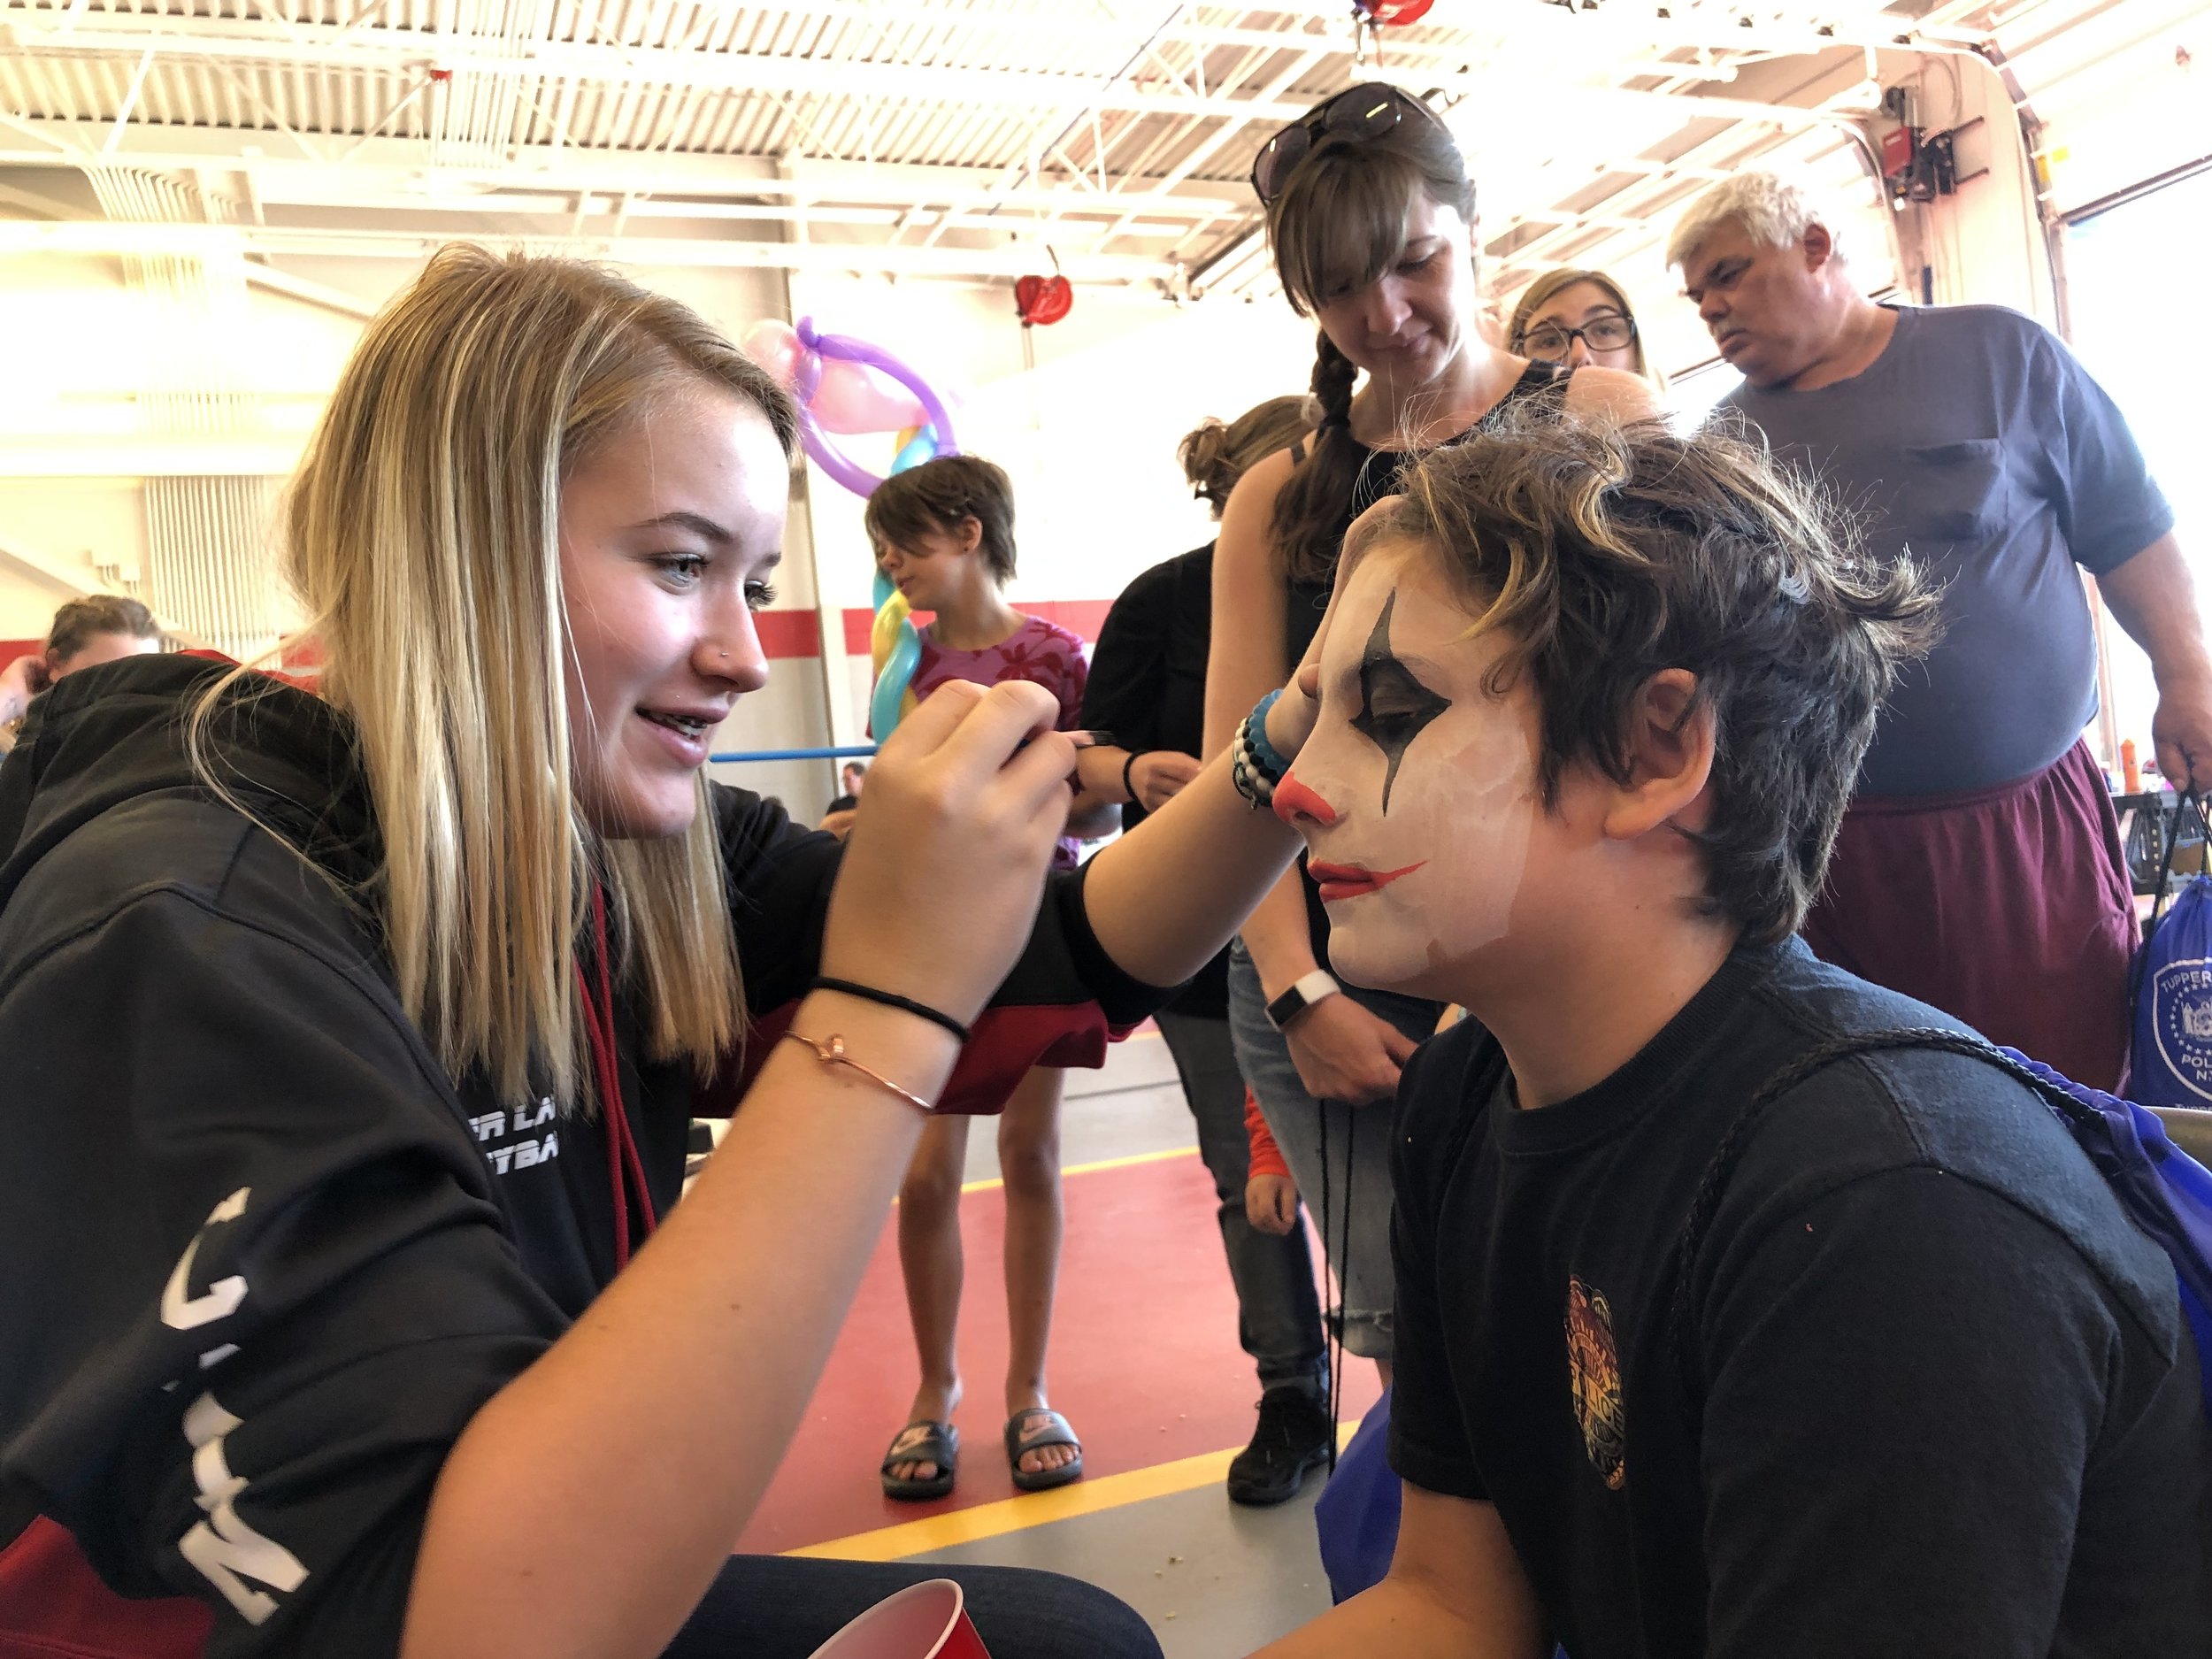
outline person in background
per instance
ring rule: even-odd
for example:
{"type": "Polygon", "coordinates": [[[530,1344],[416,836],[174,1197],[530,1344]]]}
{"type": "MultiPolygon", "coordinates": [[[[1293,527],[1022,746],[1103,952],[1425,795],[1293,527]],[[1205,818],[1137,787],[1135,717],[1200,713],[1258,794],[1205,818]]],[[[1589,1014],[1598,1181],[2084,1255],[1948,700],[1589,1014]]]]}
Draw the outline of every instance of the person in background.
{"type": "Polygon", "coordinates": [[[0,670],[0,756],[10,752],[15,745],[30,699],[61,678],[85,668],[161,649],[160,631],[147,606],[134,597],[113,595],[96,595],[68,601],[57,611],[42,651],[18,657],[0,670]]]}
{"type": "Polygon", "coordinates": [[[2212,676],[2193,577],[2173,532],[2174,519],[2119,410],[2055,336],[2028,318],[1995,305],[1911,308],[1869,301],[1845,257],[1835,223],[1803,190],[1769,172],[1740,173],[1694,201],[1672,233],[1667,252],[1726,360],[1746,377],[1716,413],[1743,421],[1851,511],[1864,515],[1871,547],[1886,559],[1909,551],[1943,587],[1945,635],[1926,663],[1904,677],[1886,707],[1805,938],[1826,961],[1934,1005],[2093,1087],[2119,1088],[2130,1040],[2128,977],[2139,932],[2108,786],[2082,732],[2097,709],[2097,638],[2078,568],[2092,572],[2110,613],[2149,656],[2161,692],[2153,730],[2162,770],[2177,787],[2212,786],[2212,676]]]}
{"type": "Polygon", "coordinates": [[[2174,1267],[2039,1094],[1981,1058],[1982,1041],[1949,1017],[1820,962],[1794,937],[1889,682],[1932,634],[1936,595],[1911,563],[1866,564],[1846,530],[1748,443],[1552,422],[1434,454],[1402,495],[1356,527],[1319,666],[1322,721],[1271,797],[1320,861],[1381,876],[1331,899],[1343,974],[1463,1003],[1470,1014],[1405,1067],[1396,1123],[1397,1367],[1387,1448],[1404,1504],[1388,1575],[1263,1654],[1265,1658],[1724,1659],[2212,1655],[2212,1429],[2174,1267]],[[1903,1029],[1959,1044],[1853,1052],[1850,1041],[1903,1029]]]}
{"type": "MultiPolygon", "coordinates": [[[[1313,437],[1252,466],[1231,493],[1216,549],[1205,753],[1220,754],[1246,709],[1300,660],[1321,620],[1344,533],[1361,511],[1395,490],[1401,470],[1417,450],[1459,441],[1502,410],[1523,403],[1577,416],[1628,419],[1656,413],[1647,385],[1619,370],[1536,363],[1485,341],[1472,237],[1475,192],[1451,134],[1422,102],[1392,87],[1368,84],[1324,101],[1264,145],[1252,173],[1286,298],[1319,324],[1312,380],[1318,424],[1313,437]]],[[[1392,1100],[1403,1059],[1433,1031],[1440,1010],[1426,999],[1342,987],[1327,970],[1329,924],[1317,885],[1305,874],[1286,879],[1248,922],[1229,965],[1230,1019],[1240,1067],[1317,1218],[1342,1299],[1341,1344],[1388,1371],[1391,1314],[1387,1110],[1363,1110],[1392,1100]]]]}
{"type": "MultiPolygon", "coordinates": [[[[1196,1124],[1200,1153],[1215,1187],[1222,1241],[1239,1304],[1239,1340],[1256,1363],[1261,1393],[1256,1431],[1227,1470],[1226,1493],[1236,1502],[1258,1505],[1286,1502],[1328,1457],[1331,1424],[1326,1409],[1325,1348],[1306,1233],[1301,1225],[1261,1232],[1247,1217],[1246,1094],[1228,1030],[1225,951],[1155,1016],[1196,1124]]],[[[1133,828],[1198,774],[1202,741],[1214,547],[1210,544],[1152,566],[1128,585],[1108,614],[1094,653],[1082,710],[1083,725],[1106,737],[1078,759],[1087,787],[1123,796],[1123,827],[1133,828]]],[[[1186,477],[1217,518],[1237,481],[1251,465],[1296,441],[1310,426],[1304,397],[1269,399],[1228,424],[1210,419],[1185,437],[1179,451],[1186,477]]]]}
{"type": "Polygon", "coordinates": [[[867,772],[867,761],[856,758],[847,760],[840,768],[841,794],[830,803],[818,827],[841,837],[849,833],[867,772]]]}
{"type": "MultiPolygon", "coordinates": [[[[315,693],[192,655],[145,656],[64,679],[38,701],[0,782],[0,1647],[13,1653],[450,1659],[642,1659],[663,1653],[801,1659],[886,1594],[950,1572],[999,1659],[1158,1659],[1142,1620],[1091,1586],[1018,1571],[731,1555],[803,1414],[929,1115],[990,1106],[1054,1044],[1095,1055],[1211,956],[1287,862],[1294,839],[1217,764],[1079,873],[1048,874],[1076,757],[1054,698],[1032,684],[941,686],[886,742],[848,843],[705,777],[711,733],[770,673],[755,619],[780,557],[799,417],[787,393],[694,312],[598,266],[447,248],[365,331],[286,496],[285,569],[323,662],[315,693]],[[726,1135],[680,1202],[694,1099],[705,1076],[743,1062],[726,1135]]],[[[1294,755],[1313,705],[1294,687],[1262,717],[1270,749],[1294,755]]]]}
{"type": "Polygon", "coordinates": [[[1612,278],[1602,272],[1562,267],[1538,276],[1522,291],[1507,328],[1509,349],[1532,359],[1579,367],[1593,364],[1639,375],[1663,391],[1665,379],[1647,358],[1640,329],[1624,289],[1612,278]]]}
{"type": "MultiPolygon", "coordinates": [[[[869,497],[864,520],[882,570],[915,611],[933,612],[911,683],[918,698],[956,680],[987,686],[1020,680],[1043,687],[1057,703],[1059,730],[1078,730],[1087,671],[1081,639],[1069,631],[1009,606],[1001,590],[1016,572],[1015,504],[1008,474],[980,457],[941,456],[885,480],[869,497]]],[[[1016,1486],[1025,1491],[1061,1486],[1081,1476],[1081,1445],[1067,1419],[1048,1405],[1046,1363],[1064,1224],[1059,1164],[1060,1068],[1033,1068],[1007,1101],[996,1131],[1005,1203],[1003,1259],[1010,1333],[1002,1440],[1016,1486]]],[[[943,1116],[928,1124],[899,1197],[899,1248],[922,1376],[905,1425],[881,1461],[882,1488],[891,1497],[920,1501],[945,1495],[956,1480],[958,1436],[950,1418],[962,1396],[956,1342],[965,1265],[958,1219],[969,1127],[967,1118],[943,1116]]],[[[1105,833],[1112,806],[1086,791],[1073,802],[1054,867],[1075,868],[1081,834],[1105,833]]]]}

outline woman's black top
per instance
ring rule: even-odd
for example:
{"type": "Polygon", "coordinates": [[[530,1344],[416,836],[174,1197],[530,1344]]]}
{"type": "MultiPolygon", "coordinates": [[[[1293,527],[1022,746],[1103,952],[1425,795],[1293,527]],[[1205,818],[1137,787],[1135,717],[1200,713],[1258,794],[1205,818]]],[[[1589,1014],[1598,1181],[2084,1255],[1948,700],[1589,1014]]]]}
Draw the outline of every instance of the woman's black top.
{"type": "MultiPolygon", "coordinates": [[[[1205,682],[1210,653],[1213,543],[1153,565],[1133,580],[1113,604],[1095,643],[1080,715],[1084,726],[1110,733],[1117,745],[1135,751],[1170,749],[1202,758],[1205,682]]],[[[1168,1006],[1179,1014],[1224,1018],[1227,1012],[1225,952],[1208,963],[1168,1006]]],[[[1122,808],[1124,830],[1134,828],[1147,815],[1142,807],[1132,802],[1122,808]]]]}

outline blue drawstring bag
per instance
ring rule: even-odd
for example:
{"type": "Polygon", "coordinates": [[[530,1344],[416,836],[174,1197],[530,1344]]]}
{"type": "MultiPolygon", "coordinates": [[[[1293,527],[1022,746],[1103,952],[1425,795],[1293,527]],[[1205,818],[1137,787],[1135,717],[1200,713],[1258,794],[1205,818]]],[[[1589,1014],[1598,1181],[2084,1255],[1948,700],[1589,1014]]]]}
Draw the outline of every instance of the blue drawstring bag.
{"type": "Polygon", "coordinates": [[[2168,827],[2153,917],[2134,968],[2132,992],[2133,1021],[2129,1096],[2151,1106],[2212,1108],[2212,877],[2199,875],[2189,882],[2170,910],[2161,915],[2188,814],[2194,812],[2200,826],[2207,825],[2202,801],[2193,792],[2181,795],[2168,827]]]}
{"type": "Polygon", "coordinates": [[[1386,1389],[1364,1417],[1336,1462],[1335,1469],[1316,1505],[1315,1517],[1321,1557],[1333,1601],[1340,1603],[1379,1582],[1388,1571],[1398,1537],[1402,1497],[1400,1480],[1387,1464],[1386,1446],[1392,1394],[1386,1389]]]}
{"type": "MultiPolygon", "coordinates": [[[[2173,1144],[2160,1117],[2146,1106],[2080,1085],[2008,1048],[2000,1052],[2043,1082],[2043,1093],[2111,1187],[2131,1220],[2165,1250],[2175,1268],[2180,1302],[2198,1349],[2201,1387],[2208,1414],[2212,1414],[2212,1172],[2173,1144]],[[2078,1105],[2070,1112],[2053,1095],[2054,1089],[2078,1105]]],[[[2212,879],[2200,876],[2191,889],[2212,887],[2212,879]]]]}

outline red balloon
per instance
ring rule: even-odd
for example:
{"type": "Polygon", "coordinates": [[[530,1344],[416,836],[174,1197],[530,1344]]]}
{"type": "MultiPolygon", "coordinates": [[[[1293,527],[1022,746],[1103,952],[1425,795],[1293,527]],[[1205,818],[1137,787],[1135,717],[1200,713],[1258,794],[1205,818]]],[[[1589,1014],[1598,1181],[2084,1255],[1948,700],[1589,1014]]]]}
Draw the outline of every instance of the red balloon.
{"type": "Polygon", "coordinates": [[[1018,313],[1025,326],[1054,324],[1068,316],[1072,305],[1072,286],[1064,276],[1056,274],[1050,277],[1030,275],[1018,279],[1014,288],[1018,313]]]}

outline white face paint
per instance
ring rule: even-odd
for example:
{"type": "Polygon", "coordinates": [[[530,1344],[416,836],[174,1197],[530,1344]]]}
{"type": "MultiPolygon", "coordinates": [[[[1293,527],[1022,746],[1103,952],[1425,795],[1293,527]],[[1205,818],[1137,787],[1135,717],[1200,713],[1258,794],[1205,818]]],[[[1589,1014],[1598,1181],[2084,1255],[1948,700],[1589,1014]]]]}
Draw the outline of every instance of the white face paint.
{"type": "Polygon", "coordinates": [[[1452,997],[1473,958],[1508,933],[1541,803],[1535,779],[1535,706],[1525,689],[1494,696],[1482,683],[1501,653],[1495,638],[1465,636],[1478,617],[1446,581],[1429,549],[1402,542],[1376,544],[1356,565],[1338,603],[1322,657],[1320,721],[1276,796],[1276,810],[1303,834],[1331,922],[1330,962],[1340,976],[1362,986],[1452,997]]]}

